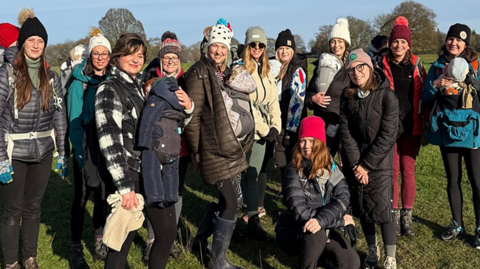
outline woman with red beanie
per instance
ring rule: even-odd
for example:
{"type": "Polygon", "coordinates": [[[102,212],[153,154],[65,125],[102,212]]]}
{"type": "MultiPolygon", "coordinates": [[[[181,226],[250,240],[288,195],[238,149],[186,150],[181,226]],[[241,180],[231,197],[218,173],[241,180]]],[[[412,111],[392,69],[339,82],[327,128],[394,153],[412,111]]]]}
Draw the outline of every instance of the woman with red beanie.
{"type": "Polygon", "coordinates": [[[421,115],[419,111],[422,90],[424,86],[423,82],[426,78],[426,73],[421,62],[419,57],[415,56],[411,51],[412,41],[410,29],[408,26],[408,20],[401,16],[396,19],[389,38],[390,49],[380,64],[391,85],[397,96],[399,105],[399,121],[397,137],[394,153],[394,169],[393,180],[394,184],[393,203],[397,235],[401,235],[410,236],[415,234],[412,225],[412,210],[414,202],[416,189],[415,176],[415,162],[419,152],[421,144],[420,141],[423,127],[421,115]],[[401,192],[402,202],[402,208],[400,212],[398,205],[399,203],[399,171],[401,172],[402,188],[401,192]]]}
{"type": "MultiPolygon", "coordinates": [[[[7,49],[12,46],[16,45],[19,33],[19,28],[9,23],[1,23],[0,26],[0,49],[6,50],[7,49]]],[[[3,64],[3,59],[0,63],[0,67],[2,62],[3,64]]]]}
{"type": "Polygon", "coordinates": [[[282,185],[283,202],[288,210],[279,217],[279,221],[275,229],[277,240],[282,251],[292,256],[299,256],[299,268],[317,268],[320,256],[324,257],[321,262],[326,264],[328,268],[359,268],[360,260],[357,253],[351,246],[335,229],[349,225],[354,225],[352,217],[346,214],[350,201],[350,194],[347,182],[339,168],[333,160],[326,145],[325,124],[321,118],[316,116],[310,116],[301,121],[299,131],[299,139],[294,149],[292,161],[287,165],[282,185]]]}
{"type": "Polygon", "coordinates": [[[369,250],[363,265],[364,268],[378,268],[379,254],[375,230],[376,223],[380,226],[386,254],[385,268],[396,268],[396,240],[395,223],[392,219],[393,165],[393,154],[398,128],[398,102],[394,92],[390,88],[390,84],[384,73],[379,68],[374,68],[370,57],[360,48],[349,53],[345,67],[350,79],[350,85],[342,95],[340,114],[340,133],[342,149],[343,170],[350,186],[352,198],[351,202],[354,215],[360,218],[362,228],[365,235],[369,250]]]}

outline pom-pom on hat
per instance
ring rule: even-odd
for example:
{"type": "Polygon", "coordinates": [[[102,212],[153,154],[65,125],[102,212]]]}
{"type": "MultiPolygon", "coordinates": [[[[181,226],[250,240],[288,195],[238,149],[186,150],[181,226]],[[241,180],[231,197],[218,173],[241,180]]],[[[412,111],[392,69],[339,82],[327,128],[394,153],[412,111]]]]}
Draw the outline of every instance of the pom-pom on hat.
{"type": "Polygon", "coordinates": [[[308,116],[301,121],[299,131],[299,140],[305,137],[312,137],[317,139],[323,142],[324,143],[326,143],[325,124],[325,123],[322,118],[321,118],[317,116],[308,116]]]}
{"type": "Polygon", "coordinates": [[[0,26],[0,46],[6,49],[7,48],[18,39],[19,33],[19,28],[9,23],[1,23],[0,26]]]}
{"type": "Polygon", "coordinates": [[[170,38],[167,38],[161,43],[158,55],[158,58],[162,58],[165,55],[169,53],[172,53],[180,57],[181,48],[181,44],[178,41],[178,40],[170,38]]]}
{"type": "Polygon", "coordinates": [[[453,78],[454,81],[459,82],[463,82],[466,78],[467,75],[469,71],[469,66],[467,62],[464,58],[460,57],[456,57],[452,60],[451,60],[447,67],[447,73],[449,77],[453,78]]]}
{"type": "Polygon", "coordinates": [[[98,28],[94,27],[93,27],[90,32],[90,35],[91,37],[89,42],[88,53],[91,54],[91,51],[97,46],[103,46],[107,48],[110,53],[112,52],[110,43],[101,32],[98,28]]]}
{"type": "Polygon", "coordinates": [[[280,32],[275,43],[275,49],[276,51],[279,47],[286,46],[292,48],[295,52],[296,46],[296,45],[294,37],[291,32],[290,29],[286,29],[286,30],[280,32]]]}
{"type": "Polygon", "coordinates": [[[19,31],[18,42],[18,47],[21,48],[26,40],[27,39],[32,36],[38,36],[42,38],[44,42],[46,48],[48,41],[48,35],[46,30],[42,23],[38,19],[35,15],[34,11],[31,9],[24,9],[20,11],[18,17],[18,21],[21,26],[19,31]]]}
{"type": "Polygon", "coordinates": [[[330,33],[329,34],[328,39],[329,43],[331,39],[336,38],[340,38],[344,39],[350,46],[351,42],[349,28],[348,20],[345,18],[338,18],[330,33]]]}
{"type": "Polygon", "coordinates": [[[446,36],[446,39],[451,36],[458,38],[462,40],[468,45],[469,45],[471,33],[471,29],[466,25],[458,23],[456,23],[450,27],[448,32],[446,36]]]}
{"type": "Polygon", "coordinates": [[[406,40],[410,48],[411,46],[412,48],[412,41],[410,28],[408,26],[408,21],[405,17],[401,16],[399,16],[395,21],[389,39],[389,44],[392,44],[394,40],[398,39],[402,39],[406,40]]]}
{"type": "Polygon", "coordinates": [[[233,36],[233,32],[231,28],[229,23],[227,23],[227,25],[224,24],[225,20],[223,19],[219,19],[216,25],[212,27],[210,31],[207,39],[208,39],[207,47],[214,43],[220,43],[224,45],[230,50],[231,42],[233,36]]]}
{"type": "Polygon", "coordinates": [[[345,65],[347,69],[350,68],[352,63],[357,62],[362,62],[368,65],[372,70],[374,69],[372,61],[370,56],[363,51],[363,49],[359,48],[361,49],[357,49],[349,53],[345,65]]]}
{"type": "Polygon", "coordinates": [[[258,42],[267,45],[267,39],[266,32],[261,28],[257,26],[253,26],[248,28],[245,34],[245,45],[247,45],[254,42],[258,42]]]}

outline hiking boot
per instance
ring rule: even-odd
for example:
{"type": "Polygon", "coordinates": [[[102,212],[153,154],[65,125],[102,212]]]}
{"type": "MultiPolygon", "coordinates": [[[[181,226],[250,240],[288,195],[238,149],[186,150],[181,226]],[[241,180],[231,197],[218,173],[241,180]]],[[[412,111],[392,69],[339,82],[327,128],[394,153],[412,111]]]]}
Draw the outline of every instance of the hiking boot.
{"type": "Polygon", "coordinates": [[[85,257],[83,251],[83,247],[81,246],[79,247],[72,247],[71,250],[70,257],[69,261],[70,269],[91,269],[85,260],[85,257]]]}
{"type": "Polygon", "coordinates": [[[93,259],[98,260],[105,261],[108,252],[108,248],[105,244],[104,245],[102,240],[95,240],[94,249],[93,259]]]}
{"type": "Polygon", "coordinates": [[[172,245],[170,252],[170,257],[171,257],[175,259],[179,257],[181,251],[178,245],[179,245],[179,244],[177,240],[176,239],[172,245]]]}
{"type": "Polygon", "coordinates": [[[38,265],[37,262],[36,257],[32,257],[28,258],[28,259],[24,261],[23,265],[24,269],[38,269],[38,265]]]}
{"type": "Polygon", "coordinates": [[[401,215],[400,210],[396,209],[395,209],[393,211],[395,223],[396,225],[396,234],[397,236],[401,236],[401,221],[400,223],[401,215]]]}
{"type": "Polygon", "coordinates": [[[478,250],[480,250],[480,226],[478,226],[475,231],[474,247],[478,250]]]}
{"type": "Polygon", "coordinates": [[[148,265],[149,257],[154,241],[155,240],[147,240],[147,243],[143,253],[142,262],[147,265],[148,265]]]}
{"type": "Polygon", "coordinates": [[[260,220],[258,214],[255,215],[249,218],[248,223],[248,234],[256,240],[262,242],[266,242],[269,238],[268,234],[264,231],[260,224],[260,220]]]}
{"type": "Polygon", "coordinates": [[[396,269],[396,259],[393,257],[387,256],[384,263],[384,268],[387,269],[396,269]]]}
{"type": "Polygon", "coordinates": [[[18,261],[16,261],[12,264],[7,264],[5,265],[5,269],[21,269],[21,267],[18,263],[18,261]]]}
{"type": "Polygon", "coordinates": [[[413,221],[412,210],[404,209],[402,209],[401,212],[401,221],[402,235],[407,236],[411,236],[415,235],[415,232],[413,228],[413,221]]]}
{"type": "Polygon", "coordinates": [[[258,214],[259,218],[261,218],[265,216],[266,216],[266,211],[264,207],[258,207],[258,214]]]}
{"type": "Polygon", "coordinates": [[[448,226],[446,231],[441,235],[441,239],[445,241],[449,241],[454,239],[456,238],[460,238],[464,236],[465,232],[464,228],[460,225],[454,220],[453,220],[451,225],[448,226]]]}
{"type": "Polygon", "coordinates": [[[369,250],[366,259],[364,260],[363,267],[365,269],[374,269],[378,268],[378,262],[379,258],[377,252],[378,254],[378,246],[369,246],[369,250]]]}

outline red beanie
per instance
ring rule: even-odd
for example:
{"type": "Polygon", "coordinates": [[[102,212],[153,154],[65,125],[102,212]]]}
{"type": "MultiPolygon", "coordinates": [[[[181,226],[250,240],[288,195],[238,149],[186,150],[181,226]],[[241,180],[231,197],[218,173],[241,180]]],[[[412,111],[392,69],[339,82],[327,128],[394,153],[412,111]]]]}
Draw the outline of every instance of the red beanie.
{"type": "Polygon", "coordinates": [[[301,122],[299,132],[299,140],[305,137],[312,137],[317,139],[323,142],[324,143],[326,143],[325,124],[322,118],[321,118],[317,116],[311,116],[304,118],[301,122]]]}
{"type": "Polygon", "coordinates": [[[13,43],[18,39],[19,32],[19,28],[9,23],[1,23],[0,26],[0,46],[6,49],[13,43]]]}
{"type": "Polygon", "coordinates": [[[408,25],[408,21],[405,17],[401,16],[396,19],[394,23],[394,28],[393,26],[388,42],[389,40],[389,45],[393,43],[394,40],[398,39],[402,39],[406,40],[410,48],[411,46],[412,48],[412,43],[410,27],[409,29],[408,25]]]}

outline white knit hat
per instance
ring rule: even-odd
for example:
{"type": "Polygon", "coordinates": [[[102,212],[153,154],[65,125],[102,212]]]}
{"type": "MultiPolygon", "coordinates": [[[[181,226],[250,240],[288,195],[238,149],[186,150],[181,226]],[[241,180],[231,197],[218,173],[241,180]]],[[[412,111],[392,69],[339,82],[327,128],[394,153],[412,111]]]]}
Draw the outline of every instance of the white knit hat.
{"type": "Polygon", "coordinates": [[[91,38],[90,38],[88,50],[89,54],[90,54],[94,47],[101,45],[102,46],[106,47],[111,54],[111,47],[110,42],[101,34],[99,33],[97,34],[91,38]]]}
{"type": "Polygon", "coordinates": [[[351,42],[349,28],[348,20],[345,18],[338,18],[329,35],[328,39],[329,43],[331,39],[336,38],[341,38],[345,40],[351,46],[351,42]]]}
{"type": "Polygon", "coordinates": [[[233,35],[233,31],[226,26],[222,24],[218,24],[214,26],[213,26],[209,34],[208,39],[207,47],[214,43],[219,43],[224,44],[230,51],[231,42],[233,35]]]}

